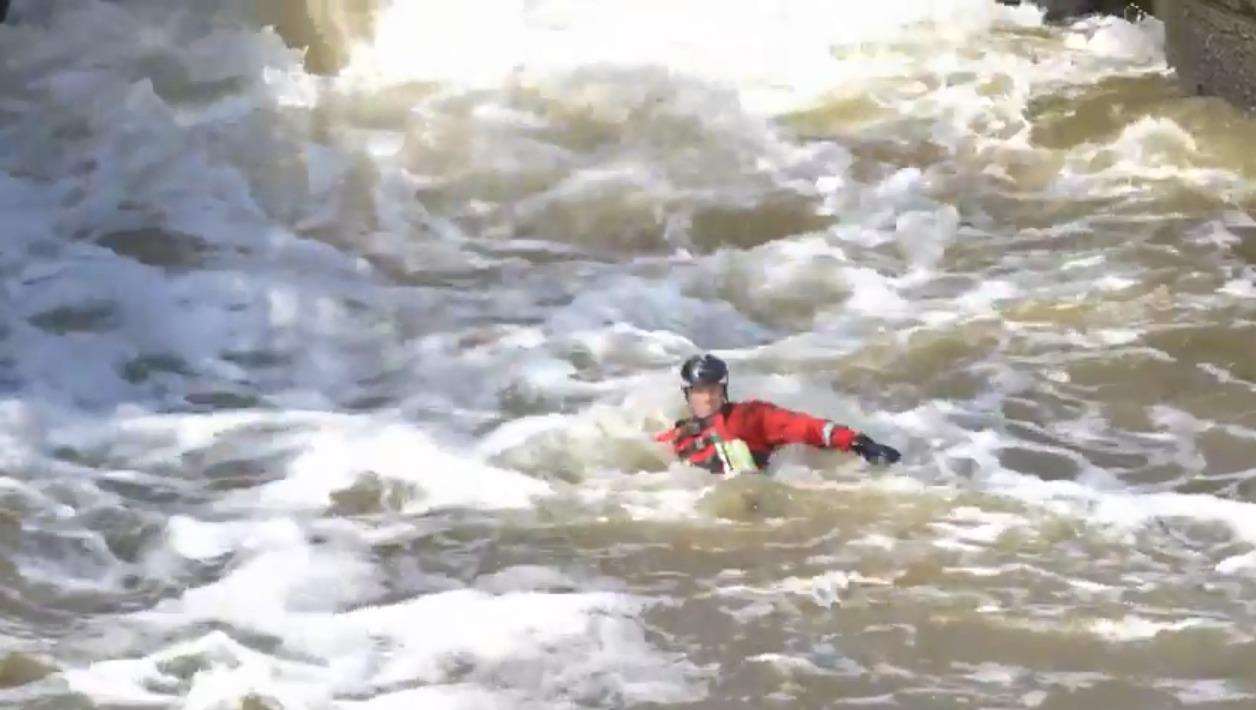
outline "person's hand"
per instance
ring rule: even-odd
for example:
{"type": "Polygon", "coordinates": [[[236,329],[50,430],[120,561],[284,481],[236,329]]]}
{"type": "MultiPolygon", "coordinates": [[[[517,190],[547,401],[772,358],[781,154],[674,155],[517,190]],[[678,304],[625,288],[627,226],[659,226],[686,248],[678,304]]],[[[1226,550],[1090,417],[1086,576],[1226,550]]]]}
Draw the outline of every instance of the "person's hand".
{"type": "Polygon", "coordinates": [[[852,443],[850,449],[872,464],[892,464],[900,460],[901,456],[899,451],[889,446],[877,443],[865,434],[859,434],[852,443]]]}

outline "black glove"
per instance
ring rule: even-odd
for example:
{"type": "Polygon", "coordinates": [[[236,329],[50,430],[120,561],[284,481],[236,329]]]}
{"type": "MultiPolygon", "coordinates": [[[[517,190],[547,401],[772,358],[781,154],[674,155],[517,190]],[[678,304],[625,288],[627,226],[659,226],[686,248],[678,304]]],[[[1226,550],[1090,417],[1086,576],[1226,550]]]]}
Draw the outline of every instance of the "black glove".
{"type": "Polygon", "coordinates": [[[869,437],[863,434],[858,434],[852,443],[850,449],[872,464],[894,464],[901,458],[900,452],[889,446],[877,443],[869,437]]]}

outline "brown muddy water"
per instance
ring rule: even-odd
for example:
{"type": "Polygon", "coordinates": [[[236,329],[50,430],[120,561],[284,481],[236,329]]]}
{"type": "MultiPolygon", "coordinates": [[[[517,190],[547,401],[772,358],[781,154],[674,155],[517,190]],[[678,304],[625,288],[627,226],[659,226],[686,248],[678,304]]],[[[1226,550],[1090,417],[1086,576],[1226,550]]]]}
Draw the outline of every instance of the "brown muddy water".
{"type": "Polygon", "coordinates": [[[1256,708],[1256,150],[1256,121],[1213,99],[1184,96],[1164,62],[1161,24],[1105,17],[1047,26],[1035,9],[982,2],[904,2],[876,11],[811,0],[732,5],[705,2],[381,3],[361,41],[334,48],[345,68],[319,77],[242,3],[17,2],[0,35],[0,538],[0,705],[25,708],[367,709],[398,708],[1256,708]],[[675,463],[650,437],[682,413],[677,365],[697,351],[714,351],[732,363],[732,392],[837,419],[903,450],[903,462],[880,470],[837,452],[783,450],[765,475],[724,480],[675,463]]]}

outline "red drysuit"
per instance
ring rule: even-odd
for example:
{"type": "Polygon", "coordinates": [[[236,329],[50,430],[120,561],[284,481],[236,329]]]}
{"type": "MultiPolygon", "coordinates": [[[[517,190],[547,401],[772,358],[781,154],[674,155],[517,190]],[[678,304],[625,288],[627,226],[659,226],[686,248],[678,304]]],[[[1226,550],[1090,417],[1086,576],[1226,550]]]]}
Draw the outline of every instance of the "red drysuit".
{"type": "Polygon", "coordinates": [[[673,429],[656,436],[657,440],[671,443],[678,457],[715,473],[725,473],[727,464],[723,456],[717,455],[716,443],[740,440],[747,445],[758,467],[764,469],[772,452],[784,445],[797,443],[849,451],[858,432],[850,428],[805,414],[785,409],[767,402],[754,400],[745,402],[726,403],[719,412],[703,420],[692,418],[678,421],[673,429]]]}

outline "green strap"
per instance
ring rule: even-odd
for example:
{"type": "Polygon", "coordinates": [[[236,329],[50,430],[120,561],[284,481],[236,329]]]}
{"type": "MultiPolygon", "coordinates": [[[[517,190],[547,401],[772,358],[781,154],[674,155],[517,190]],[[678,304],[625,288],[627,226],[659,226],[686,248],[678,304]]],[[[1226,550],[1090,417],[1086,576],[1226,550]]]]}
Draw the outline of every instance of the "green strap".
{"type": "Polygon", "coordinates": [[[720,441],[715,444],[716,451],[722,461],[726,473],[737,474],[755,472],[759,470],[754,458],[746,443],[742,440],[738,439],[730,441],[720,441]]]}

